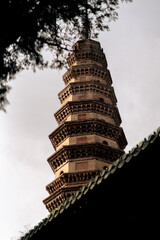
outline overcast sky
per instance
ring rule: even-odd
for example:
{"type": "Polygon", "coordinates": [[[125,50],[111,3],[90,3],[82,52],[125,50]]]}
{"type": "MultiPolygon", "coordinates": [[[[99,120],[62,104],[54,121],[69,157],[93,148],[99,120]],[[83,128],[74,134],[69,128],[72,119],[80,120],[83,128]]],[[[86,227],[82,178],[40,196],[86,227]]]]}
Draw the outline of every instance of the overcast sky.
{"type": "MultiPolygon", "coordinates": [[[[49,214],[41,201],[48,196],[44,187],[54,179],[53,173],[46,160],[54,151],[50,142],[48,136],[57,126],[55,119],[53,114],[61,107],[58,99],[58,92],[64,88],[64,84],[62,78],[64,71],[52,70],[45,70],[34,73],[30,71],[25,71],[18,74],[16,79],[10,83],[12,89],[8,97],[11,104],[7,108],[7,113],[0,112],[0,216],[0,239],[5,240],[15,239],[19,236],[19,232],[32,227],[49,214]]],[[[115,91],[118,101],[118,106],[122,121],[122,125],[128,141],[127,151],[146,137],[160,126],[160,113],[159,109],[160,97],[160,0],[134,0],[134,3],[123,4],[119,10],[119,20],[110,25],[111,31],[100,34],[99,40],[105,52],[112,78],[115,91]]]]}

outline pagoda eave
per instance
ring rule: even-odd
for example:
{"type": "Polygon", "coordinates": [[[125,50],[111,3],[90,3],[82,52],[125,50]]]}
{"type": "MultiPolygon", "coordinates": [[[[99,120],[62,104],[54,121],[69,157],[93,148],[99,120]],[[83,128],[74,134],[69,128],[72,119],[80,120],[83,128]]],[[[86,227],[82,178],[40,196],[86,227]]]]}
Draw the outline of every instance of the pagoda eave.
{"type": "Polygon", "coordinates": [[[88,119],[84,120],[76,121],[69,122],[71,121],[65,122],[49,135],[49,137],[54,148],[55,148],[69,137],[85,135],[86,134],[97,134],[97,135],[106,137],[113,140],[116,140],[120,148],[124,149],[127,144],[127,140],[126,139],[122,128],[115,126],[104,121],[99,119],[88,119]]]}
{"type": "Polygon", "coordinates": [[[121,118],[117,107],[113,106],[110,104],[108,104],[99,100],[84,100],[80,101],[70,101],[68,102],[54,114],[55,117],[58,123],[59,124],[63,123],[63,122],[69,115],[74,114],[81,112],[93,112],[98,113],[102,115],[106,115],[114,119],[115,123],[119,126],[121,123],[121,118]]]}
{"type": "Polygon", "coordinates": [[[63,188],[69,185],[69,184],[73,184],[78,183],[78,184],[85,181],[86,182],[90,180],[96,176],[101,171],[95,170],[97,171],[93,171],[77,172],[65,173],[61,174],[58,178],[53,181],[46,186],[46,190],[47,190],[49,194],[52,194],[60,188],[63,188]]]}
{"type": "Polygon", "coordinates": [[[72,79],[73,78],[78,81],[78,78],[85,75],[86,76],[92,76],[97,78],[97,79],[99,78],[105,82],[110,85],[112,84],[112,79],[109,70],[107,69],[104,70],[104,68],[100,67],[95,64],[90,64],[86,65],[87,64],[83,65],[77,65],[70,67],[70,69],[63,75],[63,79],[65,84],[68,84],[72,79]]]}
{"type": "Polygon", "coordinates": [[[117,101],[114,91],[113,87],[108,85],[108,84],[102,83],[95,80],[91,80],[89,81],[83,81],[79,83],[80,82],[71,82],[58,94],[61,104],[72,94],[74,95],[80,93],[85,93],[87,94],[88,92],[99,93],[103,96],[108,98],[111,99],[112,104],[115,105],[116,105],[117,101]]]}
{"type": "Polygon", "coordinates": [[[56,152],[47,159],[53,171],[59,166],[68,160],[88,158],[92,157],[93,158],[97,158],[106,162],[108,162],[110,163],[114,161],[120,157],[124,152],[123,150],[117,149],[114,148],[98,142],[96,143],[88,143],[82,144],[68,145],[63,146],[60,150],[56,152]]]}
{"type": "Polygon", "coordinates": [[[84,185],[86,184],[92,179],[99,174],[100,171],[96,170],[97,171],[91,171],[72,173],[64,173],[58,178],[46,186],[46,188],[50,195],[45,199],[43,201],[47,208],[50,212],[52,211],[60,205],[63,201],[67,199],[73,194],[77,191],[84,185]]]}

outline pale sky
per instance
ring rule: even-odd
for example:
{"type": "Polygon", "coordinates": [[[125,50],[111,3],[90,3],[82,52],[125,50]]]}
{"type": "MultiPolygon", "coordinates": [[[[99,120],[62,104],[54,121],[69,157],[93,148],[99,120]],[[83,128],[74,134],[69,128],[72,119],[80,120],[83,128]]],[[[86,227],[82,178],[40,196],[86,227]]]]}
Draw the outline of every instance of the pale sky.
{"type": "MultiPolygon", "coordinates": [[[[54,151],[54,150],[47,136],[58,126],[53,114],[60,108],[60,103],[58,99],[58,94],[64,87],[62,76],[65,71],[51,70],[45,70],[34,73],[30,71],[25,71],[18,74],[15,80],[10,83],[12,89],[8,97],[11,104],[7,108],[7,113],[0,112],[0,216],[0,239],[5,240],[17,239],[23,231],[27,228],[31,228],[49,214],[41,201],[48,196],[45,186],[54,179],[54,175],[46,160],[54,151]]],[[[108,67],[111,73],[113,84],[118,101],[118,106],[122,121],[122,125],[128,141],[127,152],[134,146],[146,137],[160,126],[160,112],[159,108],[160,98],[160,13],[160,0],[133,0],[133,3],[123,4],[119,10],[119,20],[110,25],[111,31],[102,33],[98,40],[105,52],[108,63],[108,67]]]]}

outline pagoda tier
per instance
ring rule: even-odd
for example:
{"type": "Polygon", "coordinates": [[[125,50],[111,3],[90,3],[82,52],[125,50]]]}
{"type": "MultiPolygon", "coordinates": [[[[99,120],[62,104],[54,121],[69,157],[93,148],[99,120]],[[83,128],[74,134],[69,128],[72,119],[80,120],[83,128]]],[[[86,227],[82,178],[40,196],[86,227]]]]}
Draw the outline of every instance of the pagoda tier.
{"type": "Polygon", "coordinates": [[[72,173],[66,173],[62,174],[55,180],[46,186],[46,189],[50,195],[50,196],[43,201],[47,208],[50,212],[52,211],[69,197],[73,194],[89,181],[93,179],[94,177],[100,173],[101,172],[97,170],[95,171],[91,171],[72,173]]]}
{"type": "Polygon", "coordinates": [[[79,101],[74,101],[68,102],[59,110],[55,113],[55,117],[59,125],[66,121],[74,120],[76,118],[77,121],[78,119],[78,115],[84,114],[85,112],[88,116],[90,118],[93,118],[98,114],[100,118],[106,120],[106,121],[119,126],[121,122],[121,119],[117,107],[110,104],[108,104],[100,100],[81,100],[79,101]],[[88,115],[90,113],[94,113],[90,115],[88,115]],[[70,119],[67,118],[71,117],[70,118],[70,119]]]}
{"type": "Polygon", "coordinates": [[[73,53],[68,57],[67,62],[69,66],[70,67],[74,65],[78,65],[82,63],[80,62],[87,61],[87,63],[94,62],[98,65],[102,66],[105,68],[107,68],[107,63],[105,55],[103,52],[103,48],[102,50],[100,45],[101,44],[97,42],[90,39],[91,40],[80,41],[76,42],[73,46],[73,53]],[[100,50],[101,48],[101,51],[98,50],[100,50]]]}
{"type": "Polygon", "coordinates": [[[99,82],[94,80],[89,80],[91,81],[79,82],[74,82],[70,83],[58,94],[60,102],[61,102],[62,106],[68,101],[74,101],[79,100],[82,94],[87,96],[91,96],[94,99],[96,96],[98,100],[99,98],[97,97],[101,96],[101,99],[103,97],[105,101],[111,104],[116,105],[117,101],[114,91],[113,87],[110,86],[106,84],[103,84],[99,82]]]}
{"type": "Polygon", "coordinates": [[[107,61],[99,42],[88,39],[76,42],[73,47],[73,53],[69,55],[67,60],[69,67],[68,71],[62,76],[66,87],[58,94],[61,104],[61,108],[54,115],[58,124],[58,128],[49,135],[50,140],[55,150],[54,154],[48,158],[48,162],[55,175],[55,180],[45,187],[50,195],[43,201],[50,213],[55,209],[70,196],[76,192],[81,187],[97,175],[102,170],[108,167],[124,153],[124,149],[127,143],[123,130],[120,126],[121,122],[121,118],[116,104],[117,100],[112,86],[112,79],[109,71],[107,67],[107,61]]]}
{"type": "MultiPolygon", "coordinates": [[[[98,142],[94,143],[88,143],[69,145],[64,145],[60,150],[55,152],[53,155],[48,158],[48,161],[55,174],[57,170],[63,170],[63,165],[66,163],[71,162],[72,166],[73,169],[76,170],[75,169],[79,170],[77,166],[80,166],[78,162],[83,162],[87,158],[88,165],[85,165],[85,170],[89,168],[91,159],[98,159],[98,161],[103,161],[103,166],[100,166],[101,170],[105,168],[103,167],[110,165],[106,163],[111,163],[119,158],[124,152],[125,151],[112,147],[108,146],[106,141],[105,140],[102,144],[98,142]]],[[[65,167],[65,171],[70,167],[71,167],[71,165],[66,168],[65,167]]]]}
{"type": "Polygon", "coordinates": [[[82,135],[87,137],[88,134],[88,136],[93,135],[101,136],[108,139],[108,142],[114,140],[112,141],[116,141],[118,148],[123,149],[124,149],[127,143],[126,140],[124,133],[122,128],[113,125],[102,120],[96,119],[88,119],[84,120],[76,121],[71,121],[65,122],[53,132],[49,135],[49,137],[56,151],[58,149],[57,148],[63,144],[64,146],[65,141],[70,137],[76,137],[76,138],[82,135]]]}
{"type": "Polygon", "coordinates": [[[63,79],[66,86],[69,82],[75,82],[81,80],[79,79],[84,80],[84,76],[86,80],[93,79],[98,80],[103,83],[108,83],[106,84],[111,85],[112,83],[112,81],[109,70],[108,70],[96,65],[97,64],[89,64],[88,66],[84,65],[77,66],[73,66],[63,75],[63,79]]]}

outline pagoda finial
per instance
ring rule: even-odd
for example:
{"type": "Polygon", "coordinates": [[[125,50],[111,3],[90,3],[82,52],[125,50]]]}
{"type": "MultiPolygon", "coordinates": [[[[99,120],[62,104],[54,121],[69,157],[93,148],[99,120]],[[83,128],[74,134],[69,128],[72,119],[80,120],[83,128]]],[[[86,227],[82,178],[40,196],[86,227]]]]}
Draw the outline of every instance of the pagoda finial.
{"type": "Polygon", "coordinates": [[[90,23],[88,9],[88,0],[85,1],[85,6],[84,13],[82,15],[82,22],[83,26],[82,31],[82,38],[85,39],[89,39],[90,37],[91,32],[90,29],[90,23]]]}

